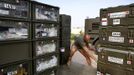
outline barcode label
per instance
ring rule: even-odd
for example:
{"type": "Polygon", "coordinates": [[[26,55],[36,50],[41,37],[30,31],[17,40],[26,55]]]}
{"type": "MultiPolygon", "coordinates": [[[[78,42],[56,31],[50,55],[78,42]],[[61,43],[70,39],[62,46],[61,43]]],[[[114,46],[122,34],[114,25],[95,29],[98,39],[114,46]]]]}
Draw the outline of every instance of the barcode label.
{"type": "Polygon", "coordinates": [[[108,41],[113,42],[124,43],[124,37],[117,37],[109,36],[109,37],[108,41]]]}
{"type": "Polygon", "coordinates": [[[121,12],[116,12],[107,14],[111,17],[109,18],[119,18],[126,17],[127,14],[129,14],[129,11],[123,11],[121,12]]]}
{"type": "Polygon", "coordinates": [[[121,36],[121,32],[112,32],[112,36],[121,36]]]}
{"type": "Polygon", "coordinates": [[[120,24],[120,19],[113,19],[113,25],[117,25],[120,24]]]}
{"type": "Polygon", "coordinates": [[[111,62],[119,64],[123,64],[123,59],[114,57],[108,56],[108,61],[111,62]]]}
{"type": "Polygon", "coordinates": [[[107,26],[108,25],[107,22],[107,18],[102,18],[101,24],[103,25],[101,26],[107,26]]]}

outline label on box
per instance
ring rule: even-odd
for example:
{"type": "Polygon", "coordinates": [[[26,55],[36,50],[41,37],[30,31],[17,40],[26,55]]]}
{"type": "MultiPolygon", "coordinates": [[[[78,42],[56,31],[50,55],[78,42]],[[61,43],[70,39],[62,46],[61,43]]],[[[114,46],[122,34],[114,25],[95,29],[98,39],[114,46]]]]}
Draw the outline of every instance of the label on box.
{"type": "Polygon", "coordinates": [[[124,43],[124,37],[117,37],[109,36],[109,40],[107,41],[113,42],[124,43]]]}
{"type": "Polygon", "coordinates": [[[108,61],[111,62],[119,64],[123,64],[123,59],[114,57],[108,56],[108,61]]]}
{"type": "Polygon", "coordinates": [[[127,64],[131,65],[132,63],[132,61],[127,61],[127,64]]]}
{"type": "Polygon", "coordinates": [[[134,40],[133,39],[129,39],[129,43],[134,43],[134,40]]]}
{"type": "Polygon", "coordinates": [[[16,9],[16,6],[11,4],[5,3],[4,2],[4,7],[10,9],[16,9]]]}
{"type": "Polygon", "coordinates": [[[42,36],[47,36],[47,33],[42,33],[42,36]]]}
{"type": "Polygon", "coordinates": [[[113,19],[113,25],[117,25],[120,24],[120,19],[113,19]]]}
{"type": "Polygon", "coordinates": [[[65,52],[65,48],[61,48],[61,52],[65,52]]]}
{"type": "Polygon", "coordinates": [[[9,28],[8,32],[9,31],[11,33],[16,33],[16,29],[14,28],[9,28]]]}
{"type": "Polygon", "coordinates": [[[9,11],[5,10],[1,10],[0,8],[0,14],[7,15],[9,15],[9,11]]]}
{"type": "Polygon", "coordinates": [[[112,36],[121,36],[121,32],[112,32],[112,36]]]}
{"type": "Polygon", "coordinates": [[[102,18],[101,22],[102,26],[107,26],[107,18],[102,18]]]}
{"type": "Polygon", "coordinates": [[[129,11],[121,11],[123,12],[118,12],[110,13],[107,15],[111,18],[119,18],[126,17],[127,14],[129,14],[129,11]]]}

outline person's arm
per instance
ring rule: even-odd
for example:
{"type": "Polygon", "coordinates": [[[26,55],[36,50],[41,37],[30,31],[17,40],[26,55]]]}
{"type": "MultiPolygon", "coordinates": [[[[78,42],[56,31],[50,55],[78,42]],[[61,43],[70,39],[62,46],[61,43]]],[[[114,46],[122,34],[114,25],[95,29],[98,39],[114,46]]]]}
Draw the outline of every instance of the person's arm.
{"type": "Polygon", "coordinates": [[[97,61],[97,59],[93,54],[93,52],[89,50],[86,46],[83,46],[83,48],[90,56],[93,60],[97,61]]]}

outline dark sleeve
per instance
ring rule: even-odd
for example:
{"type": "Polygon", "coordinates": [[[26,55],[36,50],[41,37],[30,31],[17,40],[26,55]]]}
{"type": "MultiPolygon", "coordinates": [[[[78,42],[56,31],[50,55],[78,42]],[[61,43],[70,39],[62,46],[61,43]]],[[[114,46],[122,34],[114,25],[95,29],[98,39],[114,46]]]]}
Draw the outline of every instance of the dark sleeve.
{"type": "Polygon", "coordinates": [[[95,45],[97,41],[98,42],[99,41],[99,37],[98,37],[94,39],[92,45],[95,45]]]}
{"type": "Polygon", "coordinates": [[[85,46],[86,46],[86,45],[82,37],[77,37],[75,41],[75,43],[78,44],[76,45],[81,47],[85,46]]]}

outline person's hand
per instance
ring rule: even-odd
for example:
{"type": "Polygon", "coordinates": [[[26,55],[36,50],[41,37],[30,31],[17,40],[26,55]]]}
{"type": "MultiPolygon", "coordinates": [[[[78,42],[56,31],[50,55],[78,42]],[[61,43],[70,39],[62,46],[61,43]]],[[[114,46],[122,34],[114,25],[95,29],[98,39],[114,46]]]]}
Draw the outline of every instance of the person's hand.
{"type": "Polygon", "coordinates": [[[97,51],[96,50],[94,46],[90,46],[89,50],[93,51],[97,51]]]}

